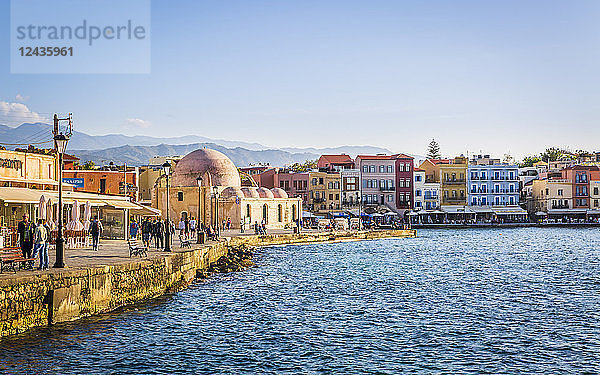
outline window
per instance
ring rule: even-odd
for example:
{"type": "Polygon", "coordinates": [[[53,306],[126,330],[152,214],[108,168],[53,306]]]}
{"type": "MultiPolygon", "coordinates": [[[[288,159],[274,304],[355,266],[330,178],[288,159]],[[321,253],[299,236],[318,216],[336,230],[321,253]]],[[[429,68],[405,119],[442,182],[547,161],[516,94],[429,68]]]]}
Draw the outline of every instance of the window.
{"type": "Polygon", "coordinates": [[[416,175],[415,178],[415,182],[421,182],[422,180],[422,176],[420,175],[416,175]]]}
{"type": "Polygon", "coordinates": [[[599,195],[599,189],[598,187],[594,187],[593,192],[594,195],[599,195]]]}
{"type": "Polygon", "coordinates": [[[392,202],[393,200],[393,195],[389,194],[388,197],[388,202],[392,202]]]}
{"type": "Polygon", "coordinates": [[[420,197],[422,194],[422,193],[420,189],[416,189],[418,190],[415,190],[415,195],[416,197],[420,197]]]}
{"type": "Polygon", "coordinates": [[[280,203],[278,206],[278,221],[281,222],[283,221],[282,206],[280,203]]]}
{"type": "Polygon", "coordinates": [[[599,202],[596,198],[596,200],[594,200],[594,207],[598,207],[599,206],[599,202]]]}
{"type": "Polygon", "coordinates": [[[393,173],[393,166],[389,165],[387,167],[387,173],[393,173]]]}
{"type": "Polygon", "coordinates": [[[333,182],[329,182],[328,185],[328,189],[332,189],[333,187],[333,182]]]}
{"type": "Polygon", "coordinates": [[[379,168],[379,173],[384,173],[385,171],[385,167],[384,165],[380,165],[379,168]]]}
{"type": "Polygon", "coordinates": [[[563,189],[558,189],[557,194],[559,196],[563,196],[563,189]]]}
{"type": "Polygon", "coordinates": [[[323,185],[324,181],[322,177],[320,177],[319,180],[319,184],[322,185],[323,185]]]}
{"type": "Polygon", "coordinates": [[[311,182],[313,186],[316,186],[317,184],[317,178],[312,178],[312,181],[311,182]]]}
{"type": "Polygon", "coordinates": [[[364,165],[363,168],[363,173],[368,173],[369,171],[369,167],[366,165],[364,165]]]}
{"type": "Polygon", "coordinates": [[[251,208],[250,204],[247,204],[246,209],[246,214],[247,218],[251,218],[251,208]]]}
{"type": "Polygon", "coordinates": [[[182,192],[178,192],[177,195],[178,201],[183,201],[184,199],[184,193],[182,192]]]}
{"type": "Polygon", "coordinates": [[[369,167],[369,171],[372,173],[375,173],[376,169],[374,165],[372,165],[369,167]]]}
{"type": "Polygon", "coordinates": [[[329,194],[329,200],[333,200],[334,198],[333,199],[333,194],[329,194]]]}
{"type": "Polygon", "coordinates": [[[339,189],[340,187],[340,183],[336,181],[335,183],[334,181],[334,187],[335,189],[339,189]]]}
{"type": "Polygon", "coordinates": [[[268,205],[264,203],[262,213],[262,219],[266,222],[264,223],[268,223],[268,205]]]}
{"type": "Polygon", "coordinates": [[[335,194],[335,199],[339,201],[339,194],[335,194]]]}
{"type": "Polygon", "coordinates": [[[404,170],[404,164],[399,164],[398,166],[398,170],[401,172],[405,171],[404,170]]]}

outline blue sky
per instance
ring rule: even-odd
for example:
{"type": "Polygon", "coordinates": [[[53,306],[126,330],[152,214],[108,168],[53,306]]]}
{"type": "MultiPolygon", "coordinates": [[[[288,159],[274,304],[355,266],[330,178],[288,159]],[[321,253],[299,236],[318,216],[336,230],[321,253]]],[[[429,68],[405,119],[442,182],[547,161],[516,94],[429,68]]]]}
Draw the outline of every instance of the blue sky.
{"type": "MultiPolygon", "coordinates": [[[[431,137],[438,140],[445,156],[482,151],[500,156],[508,152],[518,157],[553,145],[600,150],[596,141],[600,136],[600,77],[597,69],[600,64],[600,1],[196,1],[152,1],[151,54],[151,74],[129,75],[11,75],[8,54],[0,54],[0,123],[50,116],[55,112],[74,112],[77,129],[92,134],[118,133],[169,136],[193,134],[226,139],[252,141],[275,146],[334,146],[346,144],[366,144],[383,146],[399,152],[424,154],[431,137]]],[[[0,50],[9,51],[9,0],[0,0],[0,50]]]]}

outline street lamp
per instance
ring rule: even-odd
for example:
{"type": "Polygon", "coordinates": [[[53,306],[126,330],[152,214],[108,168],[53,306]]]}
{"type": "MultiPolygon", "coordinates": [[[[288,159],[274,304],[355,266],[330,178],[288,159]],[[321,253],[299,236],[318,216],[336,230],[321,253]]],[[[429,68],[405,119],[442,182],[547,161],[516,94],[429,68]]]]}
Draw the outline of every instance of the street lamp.
{"type": "MultiPolygon", "coordinates": [[[[198,211],[196,223],[197,241],[198,244],[202,243],[201,240],[201,233],[200,219],[201,211],[200,207],[201,205],[202,187],[202,183],[203,179],[200,175],[196,180],[197,180],[198,188],[198,211]]],[[[204,216],[203,219],[204,221],[204,216]]]]}
{"type": "Polygon", "coordinates": [[[215,199],[215,223],[216,221],[215,229],[215,233],[217,237],[219,237],[220,231],[218,214],[219,202],[218,188],[217,186],[213,186],[213,192],[215,199]]]}
{"type": "Polygon", "coordinates": [[[60,133],[54,137],[55,145],[59,158],[59,173],[58,180],[59,178],[58,191],[58,233],[56,241],[56,259],[53,268],[65,268],[64,257],[64,248],[63,227],[62,210],[63,212],[62,199],[62,187],[63,165],[63,155],[66,149],[69,139],[64,134],[60,133]]]}
{"type": "Polygon", "coordinates": [[[164,252],[170,252],[171,250],[170,242],[171,238],[171,228],[169,212],[169,208],[170,204],[169,199],[169,177],[171,166],[170,162],[165,162],[162,166],[164,172],[166,177],[166,218],[165,243],[164,252]]]}
{"type": "Polygon", "coordinates": [[[361,231],[362,229],[362,195],[358,196],[357,198],[359,206],[359,221],[358,230],[361,231]]]}

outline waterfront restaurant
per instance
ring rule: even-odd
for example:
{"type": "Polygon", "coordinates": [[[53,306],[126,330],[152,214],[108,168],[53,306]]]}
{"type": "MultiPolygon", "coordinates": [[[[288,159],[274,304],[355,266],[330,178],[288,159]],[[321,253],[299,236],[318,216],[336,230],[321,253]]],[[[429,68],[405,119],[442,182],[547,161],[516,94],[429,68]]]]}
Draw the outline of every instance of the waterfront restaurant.
{"type": "MultiPolygon", "coordinates": [[[[17,238],[16,231],[18,222],[22,219],[23,214],[28,214],[32,221],[40,218],[41,211],[45,211],[45,217],[51,226],[56,227],[58,199],[58,173],[56,160],[52,151],[32,149],[26,151],[16,151],[0,150],[0,247],[17,246],[17,238]],[[39,203],[44,202],[45,208],[39,203]]],[[[158,210],[141,206],[130,201],[128,197],[78,192],[73,191],[73,186],[67,183],[63,183],[63,215],[66,224],[75,219],[71,215],[77,211],[82,226],[85,221],[85,207],[88,201],[91,216],[99,216],[104,228],[103,238],[125,239],[127,235],[129,215],[151,216],[161,214],[158,210]],[[78,205],[78,209],[73,209],[74,205],[78,205]]]]}

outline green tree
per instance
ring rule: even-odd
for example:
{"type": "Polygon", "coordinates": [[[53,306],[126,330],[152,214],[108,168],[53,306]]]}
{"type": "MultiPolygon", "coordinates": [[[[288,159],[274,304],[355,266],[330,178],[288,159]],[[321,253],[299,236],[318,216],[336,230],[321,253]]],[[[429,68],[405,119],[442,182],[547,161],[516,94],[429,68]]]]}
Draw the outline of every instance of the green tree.
{"type": "Polygon", "coordinates": [[[90,160],[88,160],[82,165],[82,169],[87,170],[91,170],[95,169],[96,166],[94,162],[90,160]]]}
{"type": "Polygon", "coordinates": [[[524,158],[520,164],[519,162],[519,167],[523,168],[526,167],[533,167],[534,164],[542,160],[541,159],[539,156],[528,156],[524,158]]]}
{"type": "Polygon", "coordinates": [[[441,159],[440,147],[438,143],[433,138],[428,147],[427,158],[430,159],[441,159]]]}
{"type": "Polygon", "coordinates": [[[304,172],[308,171],[317,167],[317,161],[315,160],[308,160],[303,163],[295,163],[293,164],[289,167],[291,171],[296,172],[304,172]]]}

